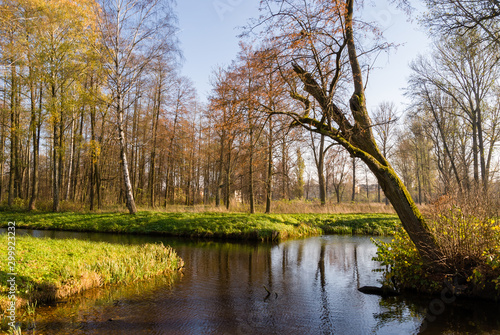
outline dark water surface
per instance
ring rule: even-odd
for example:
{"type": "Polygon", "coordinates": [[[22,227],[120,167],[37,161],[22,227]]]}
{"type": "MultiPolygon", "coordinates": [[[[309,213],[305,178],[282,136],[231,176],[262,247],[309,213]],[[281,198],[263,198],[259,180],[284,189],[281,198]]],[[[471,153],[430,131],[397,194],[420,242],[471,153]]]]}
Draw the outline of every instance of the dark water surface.
{"type": "Polygon", "coordinates": [[[26,233],[39,237],[72,238],[119,243],[163,242],[174,247],[185,262],[183,274],[171,281],[161,278],[129,285],[93,290],[58,304],[38,308],[36,313],[35,334],[418,334],[500,334],[500,304],[468,301],[450,304],[429,297],[385,298],[361,294],[356,288],[365,285],[379,285],[380,273],[371,271],[380,266],[371,259],[377,250],[368,237],[338,236],[324,236],[284,242],[279,244],[255,244],[203,241],[145,236],[25,230],[17,230],[17,234],[26,233]]]}

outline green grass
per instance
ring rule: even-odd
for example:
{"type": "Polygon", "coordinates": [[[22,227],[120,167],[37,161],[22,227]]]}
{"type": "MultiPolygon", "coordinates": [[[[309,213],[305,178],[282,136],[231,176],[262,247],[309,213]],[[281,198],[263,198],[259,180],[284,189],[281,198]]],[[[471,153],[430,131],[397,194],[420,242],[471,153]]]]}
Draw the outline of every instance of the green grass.
{"type": "Polygon", "coordinates": [[[387,235],[401,224],[396,214],[257,214],[200,212],[184,213],[179,212],[174,213],[142,211],[134,215],[119,213],[76,213],[72,212],[56,213],[16,213],[0,212],[0,227],[6,227],[9,221],[15,221],[18,228],[78,231],[147,234],[156,234],[174,236],[229,238],[266,241],[280,240],[325,234],[348,234],[387,235]]]}
{"type": "MultiPolygon", "coordinates": [[[[20,306],[36,302],[43,303],[61,299],[88,289],[105,285],[114,284],[128,283],[138,280],[147,279],[164,273],[173,274],[183,266],[183,262],[171,248],[162,244],[124,245],[68,239],[61,240],[26,236],[17,236],[15,241],[16,255],[16,273],[15,282],[17,286],[16,297],[20,306]]],[[[0,308],[4,311],[9,302],[7,282],[9,270],[7,266],[7,235],[3,234],[1,238],[0,245],[0,308]]]]}

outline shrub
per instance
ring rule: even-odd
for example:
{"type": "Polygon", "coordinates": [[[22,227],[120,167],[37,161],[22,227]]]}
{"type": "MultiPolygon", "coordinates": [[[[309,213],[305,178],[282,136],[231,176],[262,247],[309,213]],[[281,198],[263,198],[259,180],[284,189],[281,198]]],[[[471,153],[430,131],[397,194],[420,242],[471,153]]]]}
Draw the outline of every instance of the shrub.
{"type": "Polygon", "coordinates": [[[449,271],[453,273],[462,273],[469,276],[474,269],[490,264],[489,268],[493,271],[494,262],[497,258],[500,251],[500,222],[498,221],[497,204],[485,196],[468,194],[468,196],[462,195],[456,195],[452,197],[448,197],[446,201],[430,208],[429,219],[429,226],[445,256],[445,263],[449,271]]]}
{"type": "Polygon", "coordinates": [[[377,271],[384,271],[384,285],[391,286],[398,290],[405,289],[410,289],[422,292],[432,293],[439,289],[440,284],[436,277],[432,276],[423,262],[415,246],[407,234],[404,230],[399,230],[394,233],[393,240],[389,243],[384,242],[373,239],[371,240],[377,245],[377,256],[372,259],[378,261],[384,268],[377,271]]]}
{"type": "Polygon", "coordinates": [[[378,248],[376,260],[385,266],[386,279],[396,283],[399,288],[409,288],[427,292],[437,292],[445,281],[463,289],[458,294],[477,296],[494,295],[489,298],[500,296],[500,223],[496,211],[498,206],[489,199],[478,195],[472,196],[467,197],[456,195],[427,208],[426,214],[428,225],[444,255],[442,262],[444,268],[438,273],[426,267],[405,231],[396,232],[392,243],[375,242],[378,248]]]}

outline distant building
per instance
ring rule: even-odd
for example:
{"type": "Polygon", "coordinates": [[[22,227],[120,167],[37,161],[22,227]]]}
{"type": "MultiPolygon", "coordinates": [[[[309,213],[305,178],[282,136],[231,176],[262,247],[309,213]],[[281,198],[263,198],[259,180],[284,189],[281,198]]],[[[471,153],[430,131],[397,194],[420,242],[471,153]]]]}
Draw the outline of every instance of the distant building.
{"type": "Polygon", "coordinates": [[[234,198],[236,203],[240,203],[244,202],[242,200],[242,191],[240,190],[235,190],[234,193],[234,198]]]}

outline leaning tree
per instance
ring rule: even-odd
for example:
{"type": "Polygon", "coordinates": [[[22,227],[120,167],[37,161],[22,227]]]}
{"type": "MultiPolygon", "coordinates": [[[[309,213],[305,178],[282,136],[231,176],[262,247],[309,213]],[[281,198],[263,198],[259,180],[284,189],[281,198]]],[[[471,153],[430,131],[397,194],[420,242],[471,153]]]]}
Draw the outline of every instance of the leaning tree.
{"type": "Polygon", "coordinates": [[[371,46],[367,46],[369,41],[377,40],[369,36],[374,30],[373,26],[360,20],[355,20],[354,13],[360,10],[362,4],[355,4],[355,0],[337,0],[333,1],[319,0],[266,0],[261,3],[265,12],[253,26],[251,32],[259,31],[265,40],[263,44],[278,54],[274,57],[276,70],[288,76],[291,71],[295,80],[289,79],[290,95],[305,107],[301,111],[281,111],[293,119],[293,123],[330,138],[342,145],[352,156],[361,159],[374,174],[386,196],[392,204],[400,219],[404,228],[415,245],[423,260],[429,265],[438,266],[443,262],[443,256],[424,219],[405,186],[392,167],[377,146],[372,130],[373,126],[367,110],[364,79],[367,75],[367,69],[362,63],[364,57],[371,52],[379,51],[389,45],[377,42],[371,46]],[[310,111],[313,98],[322,111],[313,115],[310,111]],[[351,86],[352,94],[349,99],[345,99],[346,84],[351,86]]]}

